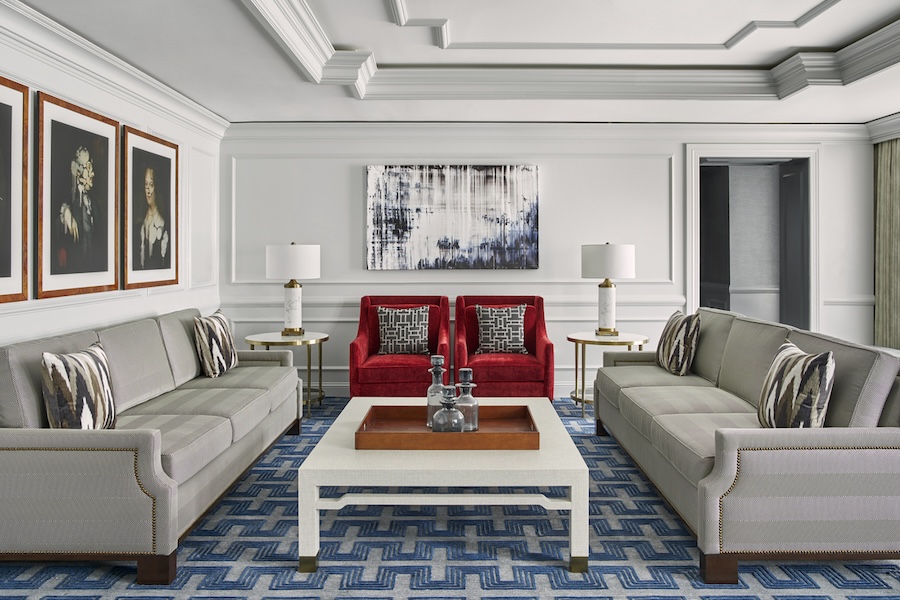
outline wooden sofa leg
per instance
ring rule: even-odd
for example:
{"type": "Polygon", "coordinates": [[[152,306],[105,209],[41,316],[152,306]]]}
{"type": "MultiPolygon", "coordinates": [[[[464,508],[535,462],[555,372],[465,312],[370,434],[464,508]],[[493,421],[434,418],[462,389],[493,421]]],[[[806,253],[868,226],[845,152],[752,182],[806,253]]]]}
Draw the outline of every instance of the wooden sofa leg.
{"type": "Polygon", "coordinates": [[[607,436],[608,434],[599,418],[595,419],[595,436],[607,436]]]}
{"type": "Polygon", "coordinates": [[[285,433],[285,435],[300,435],[302,430],[301,427],[302,427],[300,419],[297,419],[285,433]]]}
{"type": "Polygon", "coordinates": [[[152,555],[139,557],[137,561],[137,583],[143,585],[169,585],[174,581],[177,569],[177,550],[168,555],[152,555]]]}
{"type": "Polygon", "coordinates": [[[704,554],[701,550],[699,563],[701,579],[707,584],[738,584],[738,559],[736,555],[722,554],[704,554]]]}

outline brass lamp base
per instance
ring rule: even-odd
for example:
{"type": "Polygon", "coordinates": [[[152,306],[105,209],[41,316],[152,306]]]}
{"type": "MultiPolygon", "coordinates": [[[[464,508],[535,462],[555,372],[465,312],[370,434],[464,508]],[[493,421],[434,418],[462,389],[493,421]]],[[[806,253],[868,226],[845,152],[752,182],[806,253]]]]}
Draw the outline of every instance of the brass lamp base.
{"type": "Polygon", "coordinates": [[[614,328],[597,328],[594,335],[603,336],[618,336],[619,334],[618,330],[614,328]]]}
{"type": "Polygon", "coordinates": [[[284,336],[300,336],[304,335],[304,330],[301,326],[301,328],[286,328],[282,330],[281,335],[284,336]]]}

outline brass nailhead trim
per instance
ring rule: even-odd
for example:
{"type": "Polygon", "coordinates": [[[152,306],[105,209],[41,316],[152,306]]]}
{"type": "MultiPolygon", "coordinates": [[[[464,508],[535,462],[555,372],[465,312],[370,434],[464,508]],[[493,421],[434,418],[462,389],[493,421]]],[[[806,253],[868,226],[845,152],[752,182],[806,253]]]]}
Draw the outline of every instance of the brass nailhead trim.
{"type": "MultiPolygon", "coordinates": [[[[749,451],[815,450],[900,450],[900,447],[890,446],[822,446],[808,447],[802,446],[798,447],[781,446],[777,447],[747,448],[737,448],[736,474],[734,480],[729,488],[719,499],[719,520],[718,524],[719,538],[719,554],[739,554],[745,552],[737,550],[726,551],[722,548],[724,544],[723,525],[724,498],[733,491],[741,474],[741,464],[742,452],[749,451]]],[[[811,552],[806,550],[792,550],[788,551],[772,550],[754,550],[753,553],[764,554],[801,554],[811,552]]],[[[853,550],[853,552],[861,554],[870,554],[888,552],[884,550],[853,550]]],[[[825,554],[835,554],[849,552],[845,550],[815,550],[815,552],[825,554]]]]}
{"type": "MultiPolygon", "coordinates": [[[[157,499],[146,489],[141,481],[138,471],[138,448],[81,448],[75,447],[71,448],[49,447],[15,447],[13,448],[0,448],[0,450],[7,451],[49,451],[53,452],[60,451],[85,451],[108,452],[133,452],[133,471],[136,482],[143,493],[151,499],[152,507],[152,549],[150,553],[130,551],[126,552],[119,552],[116,554],[131,555],[144,555],[157,553],[157,499]]],[[[53,552],[56,554],[109,554],[109,552],[99,552],[95,551],[83,552],[73,552],[53,552]]],[[[0,552],[4,554],[10,554],[10,552],[0,552]]],[[[24,552],[16,552],[12,554],[20,554],[24,552]]]]}

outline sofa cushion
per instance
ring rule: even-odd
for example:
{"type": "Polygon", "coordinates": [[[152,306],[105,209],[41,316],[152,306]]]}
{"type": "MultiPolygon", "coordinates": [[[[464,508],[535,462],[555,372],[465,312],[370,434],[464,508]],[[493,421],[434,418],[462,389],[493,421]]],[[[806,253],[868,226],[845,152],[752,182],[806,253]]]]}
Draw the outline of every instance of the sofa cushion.
{"type": "Polygon", "coordinates": [[[755,413],[754,407],[742,399],[728,392],[715,387],[707,386],[694,387],[690,386],[658,386],[656,387],[634,387],[622,389],[619,396],[619,409],[624,418],[646,438],[650,439],[653,419],[662,414],[729,413],[755,413]]]}
{"type": "Polygon", "coordinates": [[[479,345],[474,353],[478,354],[493,353],[508,353],[527,354],[528,351],[525,346],[525,319],[526,305],[522,304],[514,306],[500,307],[481,306],[476,304],[474,308],[478,322],[479,345]]]}
{"type": "Polygon", "coordinates": [[[272,396],[267,390],[257,389],[185,389],[179,388],[130,409],[122,414],[127,416],[156,414],[165,415],[205,415],[222,417],[231,420],[232,442],[239,440],[261,422],[271,412],[272,396]]]}
{"type": "Polygon", "coordinates": [[[272,404],[270,412],[275,410],[287,399],[296,395],[296,389],[298,381],[297,371],[295,367],[284,367],[268,366],[264,367],[238,366],[215,378],[198,377],[187,382],[178,389],[186,389],[239,388],[250,388],[267,390],[272,398],[272,404]]]}
{"type": "Polygon", "coordinates": [[[429,310],[425,305],[413,308],[396,308],[381,306],[377,306],[378,326],[380,344],[377,354],[428,354],[429,310]]]}
{"type": "Polygon", "coordinates": [[[757,407],[764,381],[776,352],[785,340],[790,330],[788,326],[742,317],[735,317],[723,353],[718,383],[719,387],[735,394],[757,407]]]}
{"type": "Polygon", "coordinates": [[[785,342],[779,349],[774,358],[763,387],[758,408],[758,417],[761,425],[768,428],[783,427],[804,428],[824,426],[825,418],[832,389],[835,364],[832,351],[815,354],[806,354],[791,342],[785,342]]]}
{"type": "Polygon", "coordinates": [[[203,373],[208,377],[217,377],[238,364],[235,342],[227,319],[221,311],[217,311],[208,317],[194,317],[194,329],[195,343],[203,373]]]}
{"type": "Polygon", "coordinates": [[[200,312],[196,309],[191,308],[169,313],[156,318],[167,353],[175,385],[179,386],[201,374],[201,366],[194,339],[194,318],[200,316],[200,312]]]}
{"type": "Polygon", "coordinates": [[[676,375],[683,376],[689,372],[696,350],[700,327],[700,315],[696,313],[691,315],[685,315],[677,310],[668,320],[661,334],[656,353],[657,363],[668,371],[676,375]]]}
{"type": "Polygon", "coordinates": [[[427,371],[431,367],[429,355],[375,355],[369,356],[358,368],[358,379],[360,383],[371,384],[396,382],[401,383],[424,382],[425,388],[431,382],[431,374],[427,371]]]}
{"type": "Polygon", "coordinates": [[[595,384],[603,396],[614,406],[618,407],[619,395],[620,391],[625,388],[636,387],[663,386],[696,386],[713,387],[712,383],[697,375],[676,376],[656,365],[636,365],[632,366],[600,367],[595,384]]]}
{"type": "Polygon", "coordinates": [[[99,331],[99,338],[109,357],[113,391],[117,410],[121,412],[160,394],[174,389],[175,385],[162,337],[157,322],[151,319],[144,319],[112,327],[99,331]]]}
{"type": "Polygon", "coordinates": [[[477,386],[479,379],[492,382],[543,382],[545,368],[535,355],[527,354],[492,353],[472,356],[468,363],[467,367],[473,369],[473,381],[477,386]]]}
{"type": "Polygon", "coordinates": [[[696,313],[700,315],[700,329],[696,352],[691,365],[691,370],[714,384],[718,382],[723,353],[736,313],[708,308],[699,308],[696,313]]]}
{"type": "Polygon", "coordinates": [[[100,339],[94,331],[86,331],[56,337],[44,338],[17,343],[0,348],[0,427],[27,428],[48,428],[47,416],[42,393],[42,382],[41,361],[43,352],[64,353],[81,351],[100,339]]]}
{"type": "Polygon", "coordinates": [[[100,343],[96,342],[83,351],[65,354],[44,352],[42,356],[42,390],[50,428],[75,429],[112,429],[115,423],[116,412],[111,385],[108,359],[100,343]]]}
{"type": "Polygon", "coordinates": [[[203,415],[182,415],[160,414],[134,415],[120,415],[115,429],[125,430],[146,429],[158,429],[161,434],[161,443],[162,467],[166,474],[180,484],[184,483],[223,452],[230,447],[232,438],[231,426],[229,420],[223,417],[203,415]]]}
{"type": "Polygon", "coordinates": [[[710,473],[714,465],[715,449],[715,430],[726,428],[745,428],[759,429],[760,425],[755,411],[750,412],[699,414],[669,414],[655,417],[652,424],[650,440],[656,449],[687,479],[695,485],[710,473]]]}
{"type": "Polygon", "coordinates": [[[809,353],[833,352],[835,362],[834,382],[825,421],[826,426],[872,427],[877,425],[900,364],[895,356],[870,348],[820,334],[803,331],[791,331],[788,337],[798,348],[809,353]]]}

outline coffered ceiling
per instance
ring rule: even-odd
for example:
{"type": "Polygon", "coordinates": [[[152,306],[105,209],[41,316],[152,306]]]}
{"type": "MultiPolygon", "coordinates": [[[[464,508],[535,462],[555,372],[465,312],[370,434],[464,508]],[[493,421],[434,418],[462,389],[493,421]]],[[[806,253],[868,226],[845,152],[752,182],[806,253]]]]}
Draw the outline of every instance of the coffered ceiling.
{"type": "Polygon", "coordinates": [[[232,122],[346,120],[678,122],[723,122],[864,123],[900,111],[900,0],[535,0],[78,0],[0,0],[54,27],[62,26],[232,122]]]}

